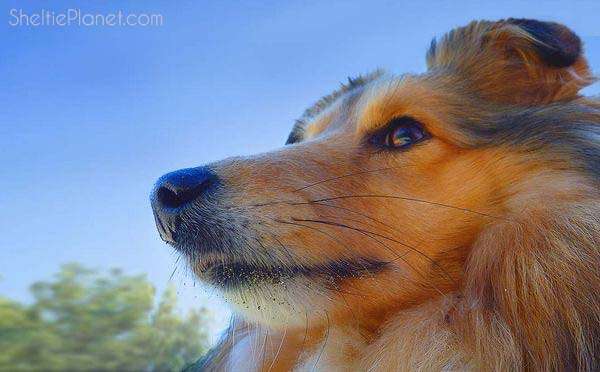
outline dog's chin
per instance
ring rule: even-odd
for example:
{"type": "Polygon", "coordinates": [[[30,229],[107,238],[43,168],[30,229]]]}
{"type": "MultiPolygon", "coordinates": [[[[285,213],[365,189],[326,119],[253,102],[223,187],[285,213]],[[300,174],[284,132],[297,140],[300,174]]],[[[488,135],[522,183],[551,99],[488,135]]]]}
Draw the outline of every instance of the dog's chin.
{"type": "Polygon", "coordinates": [[[345,280],[370,275],[375,275],[386,268],[386,263],[378,261],[362,259],[340,260],[316,264],[305,264],[276,262],[272,263],[239,261],[223,255],[208,255],[200,257],[188,254],[188,262],[198,279],[217,290],[234,309],[248,320],[273,327],[303,326],[309,318],[322,317],[330,306],[332,300],[331,291],[335,291],[345,280]]]}
{"type": "Polygon", "coordinates": [[[222,292],[223,297],[232,307],[235,312],[239,314],[246,320],[252,323],[264,325],[273,328],[296,328],[304,327],[308,321],[318,318],[324,318],[327,311],[333,304],[326,283],[316,282],[304,277],[293,277],[276,284],[269,284],[263,283],[245,287],[240,287],[234,290],[230,289],[222,292]]]}
{"type": "Polygon", "coordinates": [[[310,275],[298,267],[263,266],[248,263],[232,262],[225,260],[212,259],[208,261],[196,260],[190,264],[195,274],[202,282],[216,290],[232,307],[234,311],[250,322],[275,328],[301,326],[306,323],[307,315],[315,316],[315,309],[326,309],[328,306],[327,299],[331,297],[326,295],[331,288],[332,283],[310,275]]]}

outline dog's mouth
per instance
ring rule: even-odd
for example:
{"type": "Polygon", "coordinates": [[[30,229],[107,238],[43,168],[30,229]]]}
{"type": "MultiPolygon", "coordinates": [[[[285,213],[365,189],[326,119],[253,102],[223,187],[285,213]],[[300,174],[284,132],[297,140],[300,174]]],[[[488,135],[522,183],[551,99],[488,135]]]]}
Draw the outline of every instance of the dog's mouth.
{"type": "MultiPolygon", "coordinates": [[[[190,267],[200,280],[218,289],[226,292],[261,287],[266,288],[284,285],[293,281],[305,279],[309,282],[335,287],[346,279],[374,276],[382,271],[388,266],[389,262],[361,256],[337,258],[333,257],[324,260],[319,257],[308,259],[284,246],[276,237],[273,243],[270,238],[262,239],[246,226],[250,223],[243,215],[227,213],[215,206],[187,205],[176,208],[166,208],[163,204],[171,204],[174,197],[161,187],[153,193],[152,200],[157,228],[163,240],[186,258],[190,267]],[[163,196],[170,195],[168,199],[163,196]]],[[[174,174],[174,182],[187,177],[187,172],[183,175],[174,174]]],[[[182,194],[176,197],[184,198],[188,196],[182,194]]]]}
{"type": "MultiPolygon", "coordinates": [[[[193,271],[200,280],[220,290],[232,291],[255,287],[272,287],[285,284],[297,279],[308,279],[329,286],[336,287],[341,282],[346,279],[374,276],[386,268],[390,262],[359,256],[334,259],[318,262],[308,262],[292,252],[284,252],[276,248],[270,249],[269,243],[240,242],[231,231],[219,224],[212,224],[210,229],[205,227],[210,220],[207,216],[202,229],[194,228],[173,228],[168,239],[162,239],[186,258],[193,271]]],[[[157,225],[162,238],[161,221],[157,217],[157,225]]]]}
{"type": "Polygon", "coordinates": [[[361,258],[351,260],[346,259],[317,264],[305,265],[289,264],[269,265],[229,261],[225,259],[213,260],[202,260],[192,263],[194,271],[199,278],[209,284],[224,290],[235,290],[247,287],[283,285],[295,279],[303,278],[318,279],[327,284],[334,286],[344,279],[365,277],[375,275],[386,268],[387,262],[361,258]]]}

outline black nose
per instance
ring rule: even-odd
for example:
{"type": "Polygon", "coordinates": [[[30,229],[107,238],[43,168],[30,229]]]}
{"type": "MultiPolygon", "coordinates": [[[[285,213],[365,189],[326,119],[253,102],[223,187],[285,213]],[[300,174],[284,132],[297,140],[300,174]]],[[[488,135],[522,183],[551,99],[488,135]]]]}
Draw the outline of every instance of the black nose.
{"type": "Polygon", "coordinates": [[[183,169],[166,174],[159,179],[156,184],[153,196],[153,204],[160,209],[177,209],[191,204],[198,199],[216,184],[217,178],[215,174],[207,167],[191,168],[183,169]]]}

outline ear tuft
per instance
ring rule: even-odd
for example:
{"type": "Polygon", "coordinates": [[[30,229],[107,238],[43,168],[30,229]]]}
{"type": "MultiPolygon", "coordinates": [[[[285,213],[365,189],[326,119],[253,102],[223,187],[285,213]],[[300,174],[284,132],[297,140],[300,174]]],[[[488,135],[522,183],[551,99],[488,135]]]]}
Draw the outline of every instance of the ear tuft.
{"type": "Polygon", "coordinates": [[[454,29],[432,44],[427,54],[427,62],[429,70],[450,75],[462,82],[464,88],[484,99],[504,104],[533,105],[572,100],[578,97],[579,90],[595,81],[583,53],[581,40],[573,31],[558,23],[526,19],[517,19],[511,18],[494,22],[488,21],[475,21],[465,26],[454,29]]]}
{"type": "Polygon", "coordinates": [[[537,42],[534,45],[543,62],[551,67],[562,68],[568,67],[574,64],[581,54],[582,50],[581,40],[578,36],[566,27],[554,22],[546,22],[530,19],[512,19],[507,19],[507,23],[515,25],[519,27],[535,38],[537,42]]]}

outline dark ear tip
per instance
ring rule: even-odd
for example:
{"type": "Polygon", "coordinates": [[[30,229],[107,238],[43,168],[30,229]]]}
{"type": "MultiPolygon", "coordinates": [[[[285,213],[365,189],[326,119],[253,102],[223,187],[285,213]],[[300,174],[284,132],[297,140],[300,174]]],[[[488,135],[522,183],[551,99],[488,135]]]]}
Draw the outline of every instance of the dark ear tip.
{"type": "Polygon", "coordinates": [[[538,40],[540,43],[536,45],[536,49],[546,64],[552,67],[563,68],[570,66],[576,62],[582,51],[581,40],[576,34],[566,27],[560,24],[552,22],[546,22],[530,19],[511,19],[507,19],[507,23],[517,25],[538,40]]]}

